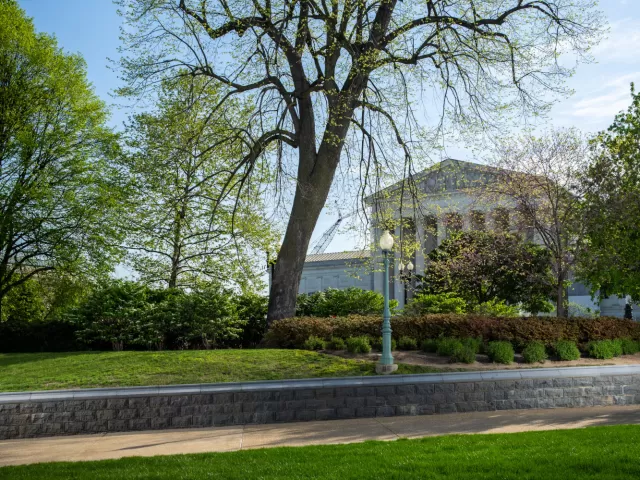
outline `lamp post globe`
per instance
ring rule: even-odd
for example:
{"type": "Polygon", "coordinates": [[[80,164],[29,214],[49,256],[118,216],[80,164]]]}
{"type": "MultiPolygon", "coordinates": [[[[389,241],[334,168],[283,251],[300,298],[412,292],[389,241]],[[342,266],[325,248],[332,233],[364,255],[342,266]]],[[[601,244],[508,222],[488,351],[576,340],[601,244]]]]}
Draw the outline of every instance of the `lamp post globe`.
{"type": "Polygon", "coordinates": [[[394,241],[389,231],[384,231],[379,242],[384,258],[384,280],[383,285],[384,305],[382,329],[382,354],[380,359],[376,366],[376,372],[380,374],[389,374],[395,371],[398,367],[394,362],[391,352],[391,333],[389,301],[389,253],[393,246],[394,241]]]}

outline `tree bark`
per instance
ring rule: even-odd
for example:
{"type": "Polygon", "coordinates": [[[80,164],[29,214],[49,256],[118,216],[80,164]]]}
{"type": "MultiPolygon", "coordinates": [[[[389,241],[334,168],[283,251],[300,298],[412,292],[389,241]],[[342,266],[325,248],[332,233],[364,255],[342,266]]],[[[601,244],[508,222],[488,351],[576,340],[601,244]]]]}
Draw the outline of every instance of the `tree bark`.
{"type": "Polygon", "coordinates": [[[559,318],[564,318],[568,317],[568,311],[566,299],[566,288],[564,284],[565,279],[565,275],[564,271],[560,271],[557,276],[556,309],[556,316],[559,318]]]}

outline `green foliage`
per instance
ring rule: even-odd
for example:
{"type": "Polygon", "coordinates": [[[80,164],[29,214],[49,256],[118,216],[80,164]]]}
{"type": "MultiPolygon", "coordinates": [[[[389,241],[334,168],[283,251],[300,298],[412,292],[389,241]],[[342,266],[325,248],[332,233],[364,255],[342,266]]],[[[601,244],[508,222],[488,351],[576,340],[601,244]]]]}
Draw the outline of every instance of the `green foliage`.
{"type": "Polygon", "coordinates": [[[347,350],[351,353],[369,353],[371,350],[371,346],[369,342],[369,338],[365,336],[360,336],[358,337],[351,337],[346,340],[347,350]]]}
{"type": "MultiPolygon", "coordinates": [[[[372,348],[378,351],[382,351],[382,336],[379,336],[375,337],[369,337],[372,348]]],[[[395,339],[391,337],[391,350],[394,351],[397,349],[397,343],[395,339]]]]}
{"type": "Polygon", "coordinates": [[[476,354],[475,350],[471,347],[463,344],[458,344],[460,345],[456,345],[451,355],[450,361],[453,363],[462,363],[471,364],[475,362],[476,358],[476,354]]]}
{"type": "Polygon", "coordinates": [[[499,300],[493,299],[477,305],[472,309],[473,313],[494,317],[517,317],[520,313],[520,309],[514,305],[506,305],[504,300],[499,300]]]}
{"type": "Polygon", "coordinates": [[[628,337],[620,339],[620,345],[622,350],[622,354],[627,355],[632,355],[638,353],[640,350],[640,343],[628,337]]]}
{"type": "Polygon", "coordinates": [[[615,358],[616,357],[623,355],[623,348],[621,339],[614,339],[612,340],[611,341],[611,347],[615,358]]]}
{"type": "Polygon", "coordinates": [[[592,142],[592,162],[582,180],[585,233],[584,246],[579,255],[578,276],[592,286],[593,292],[599,291],[601,295],[630,295],[635,299],[640,299],[640,270],[634,267],[640,257],[640,236],[635,233],[640,222],[640,95],[631,84],[632,101],[627,111],[619,113],[610,127],[596,136],[592,142]]]}
{"type": "Polygon", "coordinates": [[[0,309],[4,306],[3,298],[25,279],[43,272],[54,271],[58,274],[102,278],[119,258],[121,230],[124,176],[110,162],[118,153],[117,137],[107,126],[108,114],[106,106],[96,95],[86,77],[86,64],[79,55],[64,53],[52,36],[36,33],[33,24],[16,2],[3,0],[0,4],[0,71],[2,75],[0,102],[0,256],[0,309]]]}
{"type": "Polygon", "coordinates": [[[441,313],[465,314],[467,305],[465,300],[457,296],[453,293],[449,293],[431,294],[417,294],[404,309],[404,315],[419,315],[441,313]]]}
{"type": "Polygon", "coordinates": [[[339,337],[332,337],[328,343],[327,344],[327,348],[330,350],[345,350],[346,348],[346,344],[345,340],[339,337]]]}
{"type": "Polygon", "coordinates": [[[567,340],[561,340],[556,342],[554,346],[555,351],[560,360],[565,361],[579,360],[581,356],[580,351],[577,346],[575,342],[567,340]]]}
{"type": "Polygon", "coordinates": [[[587,344],[587,351],[590,356],[597,359],[610,359],[614,357],[616,348],[611,340],[602,340],[598,341],[592,341],[587,344]]]}
{"type": "Polygon", "coordinates": [[[527,344],[523,350],[522,353],[525,363],[543,363],[548,357],[546,352],[546,348],[544,343],[535,341],[527,344]]]}
{"type": "MultiPolygon", "coordinates": [[[[311,316],[322,317],[354,315],[383,314],[384,298],[380,293],[354,287],[350,287],[346,289],[338,289],[330,288],[324,291],[311,294],[299,294],[296,306],[296,316],[311,316]]],[[[390,300],[390,309],[393,311],[397,306],[397,300],[390,300]]]]}
{"type": "Polygon", "coordinates": [[[2,303],[0,322],[7,321],[19,322],[42,321],[46,313],[46,308],[43,296],[35,279],[32,277],[12,288],[6,296],[0,300],[2,303]]]}
{"type": "Polygon", "coordinates": [[[242,343],[243,347],[256,347],[262,340],[267,330],[266,315],[267,317],[268,297],[248,292],[235,297],[235,302],[237,310],[238,318],[246,322],[242,334],[242,343]]]}
{"type": "Polygon", "coordinates": [[[513,346],[510,342],[500,341],[493,342],[489,342],[487,346],[487,353],[489,357],[494,363],[509,364],[513,362],[515,354],[513,346]]]}
{"type": "Polygon", "coordinates": [[[470,337],[466,337],[461,340],[462,344],[466,347],[472,350],[475,354],[480,353],[483,345],[483,341],[482,337],[475,337],[477,338],[470,337]]]}
{"type": "Polygon", "coordinates": [[[323,340],[319,338],[314,336],[310,336],[305,342],[304,345],[304,349],[307,350],[317,351],[318,350],[324,350],[326,346],[326,342],[323,340]]]}
{"type": "MultiPolygon", "coordinates": [[[[582,345],[595,340],[630,337],[635,339],[640,338],[640,323],[628,320],[604,317],[594,318],[520,317],[490,317],[467,314],[455,315],[396,316],[391,321],[394,334],[398,337],[405,336],[422,339],[433,339],[441,337],[481,337],[485,342],[501,340],[509,341],[519,348],[523,348],[526,343],[536,340],[551,345],[560,340],[570,340],[582,345]]],[[[353,315],[348,317],[323,318],[307,317],[298,317],[276,321],[271,326],[265,338],[266,345],[286,348],[300,347],[311,334],[328,340],[332,336],[346,337],[365,335],[372,337],[379,336],[381,321],[378,315],[366,316],[353,315]]]]}
{"type": "Polygon", "coordinates": [[[233,171],[233,164],[244,155],[242,141],[235,135],[236,129],[229,119],[240,122],[252,115],[252,102],[229,102],[224,111],[212,111],[212,105],[218,104],[224,95],[220,84],[189,76],[162,83],[155,108],[133,116],[125,132],[127,152],[120,158],[134,188],[128,199],[131,211],[124,220],[128,231],[129,263],[145,283],[156,286],[174,288],[196,288],[212,282],[238,286],[244,290],[262,286],[262,252],[270,250],[275,241],[275,235],[268,221],[259,185],[270,180],[268,172],[258,168],[252,183],[241,182],[242,172],[223,180],[221,172],[233,171]],[[226,197],[234,200],[219,202],[213,199],[226,197]]]}
{"type": "Polygon", "coordinates": [[[424,339],[421,345],[422,352],[423,351],[427,353],[435,353],[437,350],[437,340],[435,339],[424,339]]]}
{"type": "Polygon", "coordinates": [[[406,336],[401,336],[398,340],[397,344],[399,349],[402,350],[417,350],[417,342],[414,338],[406,336]]]}
{"type": "Polygon", "coordinates": [[[436,353],[441,356],[449,356],[453,355],[456,350],[462,348],[463,346],[462,342],[456,338],[443,337],[436,340],[436,353]]]}
{"type": "Polygon", "coordinates": [[[481,305],[491,301],[499,303],[522,304],[526,311],[539,312],[544,305],[548,305],[547,299],[553,294],[553,279],[549,254],[546,249],[532,244],[522,242],[517,236],[503,233],[475,231],[460,233],[442,242],[440,246],[429,254],[429,262],[421,281],[421,292],[431,294],[452,293],[462,298],[471,306],[481,305]]]}

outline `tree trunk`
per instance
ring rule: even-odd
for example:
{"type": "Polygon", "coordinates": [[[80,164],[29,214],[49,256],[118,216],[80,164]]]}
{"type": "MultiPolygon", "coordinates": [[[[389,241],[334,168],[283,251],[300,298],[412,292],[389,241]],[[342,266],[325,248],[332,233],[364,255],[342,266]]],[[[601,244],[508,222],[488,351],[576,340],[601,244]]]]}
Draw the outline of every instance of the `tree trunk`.
{"type": "Polygon", "coordinates": [[[557,276],[556,307],[556,316],[559,318],[564,318],[568,317],[568,313],[566,293],[566,288],[564,284],[565,279],[565,275],[563,271],[560,271],[557,276]]]}
{"type": "MultiPolygon", "coordinates": [[[[337,164],[337,159],[331,158],[327,163],[333,164],[333,168],[329,165],[314,169],[303,184],[299,178],[286,232],[273,271],[270,291],[267,324],[270,325],[272,321],[294,316],[297,297],[301,275],[311,237],[322,209],[328,196],[337,164]]],[[[320,158],[317,163],[321,163],[320,158]]]]}

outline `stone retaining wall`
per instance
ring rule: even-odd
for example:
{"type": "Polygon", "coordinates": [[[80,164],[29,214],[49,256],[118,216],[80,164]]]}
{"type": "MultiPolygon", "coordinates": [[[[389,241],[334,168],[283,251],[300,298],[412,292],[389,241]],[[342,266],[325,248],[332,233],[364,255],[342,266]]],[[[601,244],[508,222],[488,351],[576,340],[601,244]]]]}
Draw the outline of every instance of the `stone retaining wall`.
{"type": "Polygon", "coordinates": [[[422,415],[495,410],[640,404],[640,365],[628,366],[518,370],[376,377],[367,377],[226,384],[83,390],[0,394],[0,439],[7,439],[58,435],[197,427],[204,427],[402,415],[422,415]]]}

